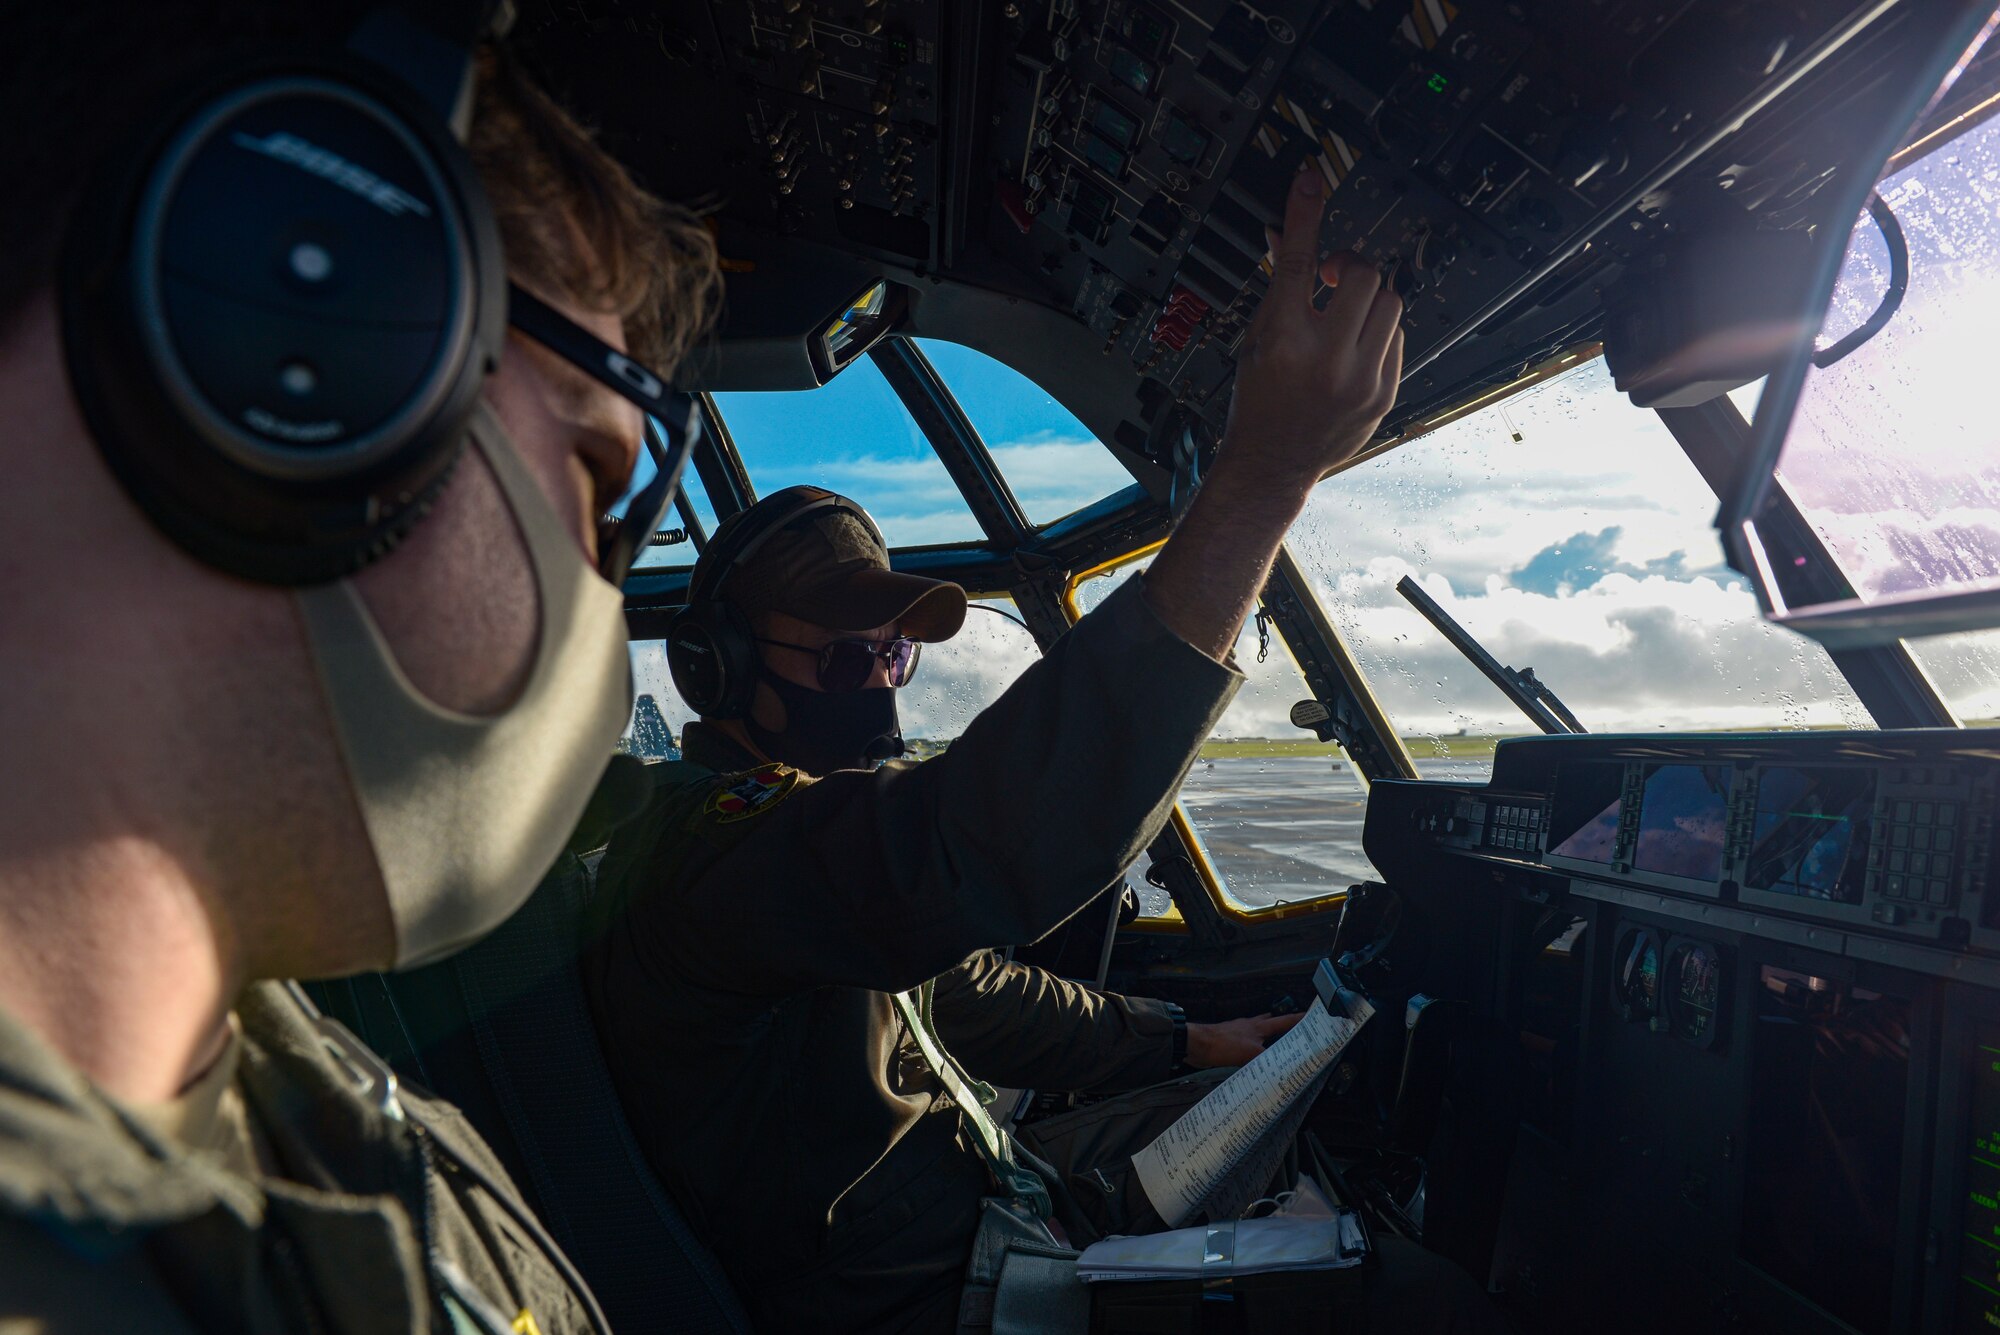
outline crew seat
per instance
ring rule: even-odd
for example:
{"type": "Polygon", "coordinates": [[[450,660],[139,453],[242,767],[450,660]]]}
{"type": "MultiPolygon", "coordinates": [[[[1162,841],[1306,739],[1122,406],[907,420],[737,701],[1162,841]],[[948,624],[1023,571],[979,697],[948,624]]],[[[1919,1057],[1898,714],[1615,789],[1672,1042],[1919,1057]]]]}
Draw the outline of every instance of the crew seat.
{"type": "Polygon", "coordinates": [[[648,1165],[624,1116],[595,1032],[576,964],[593,873],[574,852],[566,852],[523,908],[482,943],[434,965],[396,975],[365,975],[309,986],[317,1005],[357,1034],[406,1078],[455,1103],[498,1153],[548,1230],[589,1282],[616,1332],[732,1335],[751,1330],[742,1306],[709,1250],[698,1240],[648,1165]]]}

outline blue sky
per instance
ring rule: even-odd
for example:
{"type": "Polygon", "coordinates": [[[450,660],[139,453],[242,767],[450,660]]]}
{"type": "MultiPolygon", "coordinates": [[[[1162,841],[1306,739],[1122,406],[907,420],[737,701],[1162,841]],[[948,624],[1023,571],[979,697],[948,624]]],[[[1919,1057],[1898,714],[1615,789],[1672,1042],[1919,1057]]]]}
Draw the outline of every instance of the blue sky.
{"type": "MultiPolygon", "coordinates": [[[[823,485],[863,502],[895,546],[983,539],[978,525],[917,426],[873,364],[865,360],[852,365],[830,384],[813,391],[715,395],[760,494],[802,482],[823,485]]],[[[988,446],[1032,522],[1053,520],[1132,482],[1130,477],[1073,416],[1018,373],[974,350],[925,340],[922,344],[988,446]]]]}

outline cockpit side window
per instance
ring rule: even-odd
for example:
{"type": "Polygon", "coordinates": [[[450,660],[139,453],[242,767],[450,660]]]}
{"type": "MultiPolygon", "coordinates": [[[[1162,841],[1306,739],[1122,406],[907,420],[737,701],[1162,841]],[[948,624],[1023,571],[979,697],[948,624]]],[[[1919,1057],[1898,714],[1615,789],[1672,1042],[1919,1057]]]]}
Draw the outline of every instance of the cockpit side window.
{"type": "Polygon", "coordinates": [[[1495,738],[1533,730],[1526,719],[1396,591],[1400,579],[1411,577],[1506,666],[1534,671],[1593,733],[1874,725],[1819,645],[1766,623],[1743,579],[1726,567],[1712,522],[1718,501],[1662,423],[1615,390],[1601,361],[1593,361],[1329,478],[1316,489],[1289,541],[1427,778],[1449,768],[1476,777],[1489,772],[1495,738]]]}
{"type": "MultiPolygon", "coordinates": [[[[941,752],[1040,655],[1031,633],[1015,619],[1018,615],[1012,600],[1003,596],[975,598],[963,629],[949,641],[924,645],[916,677],[898,693],[898,714],[911,757],[923,759],[941,752]]],[[[677,759],[682,726],[695,716],[675,691],[667,665],[664,641],[640,640],[628,643],[635,687],[635,709],[618,749],[648,759],[677,759]]]]}
{"type": "Polygon", "coordinates": [[[1003,596],[973,599],[964,626],[953,639],[924,646],[916,677],[898,692],[897,705],[902,731],[911,756],[922,759],[946,750],[972,720],[985,710],[1041,654],[1031,633],[1020,621],[1013,601],[1003,596]]]}
{"type": "Polygon", "coordinates": [[[637,640],[627,643],[635,694],[634,710],[617,749],[645,760],[672,760],[680,758],[679,741],[684,724],[698,716],[682,701],[675,688],[667,664],[664,640],[637,640]]]}
{"type": "MultiPolygon", "coordinates": [[[[1226,908],[1245,915],[1325,899],[1360,881],[1380,878],[1360,846],[1367,791],[1335,746],[1320,742],[1287,721],[1292,704],[1311,696],[1278,630],[1253,620],[1240,634],[1233,653],[1246,682],[1201,752],[1179,793],[1180,827],[1192,839],[1226,908]]],[[[1084,578],[1074,586],[1072,602],[1080,616],[1146,565],[1152,549],[1084,578]]],[[[1171,917],[1171,898],[1145,881],[1147,860],[1143,857],[1126,878],[1139,895],[1144,917],[1171,917]]]]}
{"type": "MultiPolygon", "coordinates": [[[[1895,263],[1884,227],[1865,214],[1855,225],[1818,345],[1829,360],[1810,369],[1778,463],[1784,485],[1859,596],[1869,600],[1971,589],[2000,582],[2000,450],[1996,450],[1991,379],[1993,313],[2000,283],[2000,122],[1987,120],[1943,139],[1883,177],[1876,190],[1894,221],[1906,282],[1899,298],[1890,295],[1895,263]],[[1866,339],[1837,357],[1841,336],[1866,332],[1886,297],[1895,302],[1892,313],[1866,339]]],[[[2000,631],[1989,630],[1908,640],[1907,646],[1958,721],[1970,725],[2000,716],[2000,631]]]]}

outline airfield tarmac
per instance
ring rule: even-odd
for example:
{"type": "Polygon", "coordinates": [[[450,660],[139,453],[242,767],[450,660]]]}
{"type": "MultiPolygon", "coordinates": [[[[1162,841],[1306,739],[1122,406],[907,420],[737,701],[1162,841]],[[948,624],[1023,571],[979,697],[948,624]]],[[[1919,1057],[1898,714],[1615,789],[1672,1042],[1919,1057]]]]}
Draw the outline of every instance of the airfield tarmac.
{"type": "MultiPolygon", "coordinates": [[[[1211,859],[1223,875],[1229,895],[1246,908],[1319,897],[1376,875],[1360,848],[1366,795],[1348,767],[1316,757],[1244,757],[1197,761],[1184,784],[1180,797],[1211,859]]],[[[1417,761],[1420,774],[1425,779],[1480,780],[1490,767],[1490,757],[1475,759],[1417,761]]],[[[1143,910],[1149,916],[1163,912],[1169,901],[1165,893],[1143,883],[1143,861],[1128,878],[1140,891],[1143,910]]]]}

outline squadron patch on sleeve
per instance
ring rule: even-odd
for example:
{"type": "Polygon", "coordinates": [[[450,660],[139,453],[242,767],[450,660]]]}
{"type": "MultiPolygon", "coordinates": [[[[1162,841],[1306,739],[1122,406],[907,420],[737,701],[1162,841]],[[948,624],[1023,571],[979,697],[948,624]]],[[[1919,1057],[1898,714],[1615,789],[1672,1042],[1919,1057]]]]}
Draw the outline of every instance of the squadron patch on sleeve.
{"type": "Polygon", "coordinates": [[[704,815],[717,824],[731,823],[756,815],[777,805],[800,783],[801,774],[788,766],[774,762],[724,779],[711,793],[704,807],[704,815]]]}

